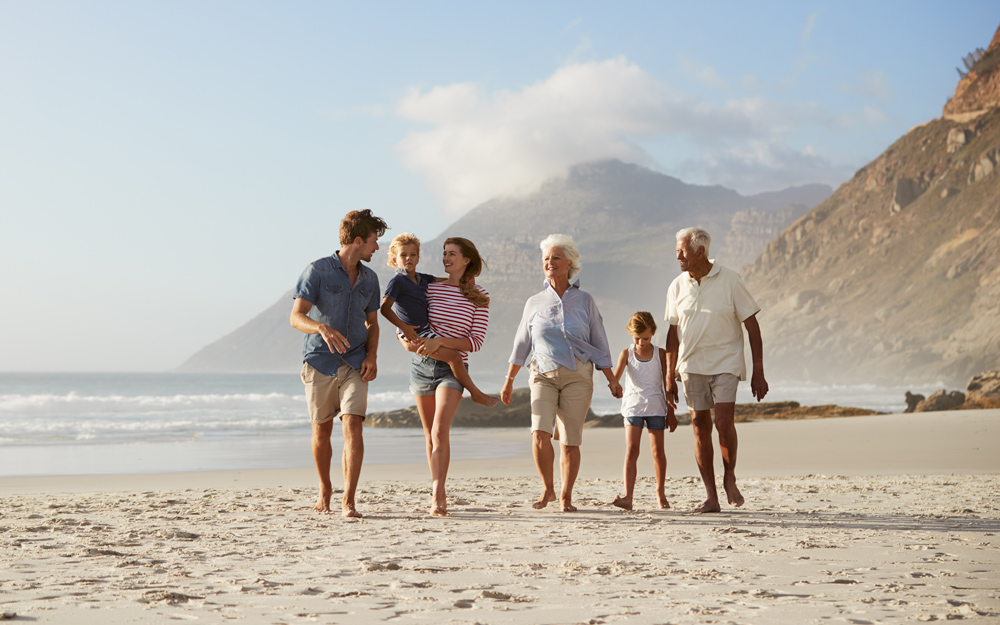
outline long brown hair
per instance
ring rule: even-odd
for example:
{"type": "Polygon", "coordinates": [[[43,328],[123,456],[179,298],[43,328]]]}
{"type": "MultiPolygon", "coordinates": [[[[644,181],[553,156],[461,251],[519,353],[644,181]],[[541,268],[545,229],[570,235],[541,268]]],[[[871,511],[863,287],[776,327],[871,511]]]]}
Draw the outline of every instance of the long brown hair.
{"type": "Polygon", "coordinates": [[[480,255],[476,247],[470,240],[459,237],[449,237],[444,241],[443,248],[452,243],[460,248],[462,256],[470,261],[459,281],[459,286],[462,293],[472,304],[478,307],[485,307],[489,305],[490,299],[486,294],[476,288],[475,279],[487,266],[485,262],[480,255]]]}

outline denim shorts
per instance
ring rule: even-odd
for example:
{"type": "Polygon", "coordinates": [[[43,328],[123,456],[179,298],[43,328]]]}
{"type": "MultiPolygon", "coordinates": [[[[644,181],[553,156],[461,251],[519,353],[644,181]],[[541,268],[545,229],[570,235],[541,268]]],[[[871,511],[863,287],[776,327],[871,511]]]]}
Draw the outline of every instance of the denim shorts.
{"type": "Polygon", "coordinates": [[[666,416],[647,416],[643,417],[639,417],[624,417],[624,425],[629,426],[634,426],[642,428],[644,426],[649,430],[666,430],[666,416]]]}
{"type": "Polygon", "coordinates": [[[411,363],[409,379],[409,389],[413,395],[418,396],[434,395],[438,387],[451,388],[463,392],[464,388],[455,377],[447,363],[435,359],[414,354],[411,363]]]}

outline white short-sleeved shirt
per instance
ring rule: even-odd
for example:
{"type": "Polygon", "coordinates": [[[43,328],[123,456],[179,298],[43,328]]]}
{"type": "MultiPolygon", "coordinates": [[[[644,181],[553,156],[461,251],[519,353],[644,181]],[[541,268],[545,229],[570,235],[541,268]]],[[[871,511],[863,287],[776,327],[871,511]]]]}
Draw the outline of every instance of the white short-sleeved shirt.
{"type": "Polygon", "coordinates": [[[739,376],[739,380],[746,380],[742,324],[746,319],[760,311],[760,307],[750,293],[738,273],[721,266],[712,259],[713,267],[700,284],[685,271],[673,281],[668,290],[665,319],[669,324],[677,326],[680,344],[676,373],[690,373],[706,375],[729,373],[739,376]]]}

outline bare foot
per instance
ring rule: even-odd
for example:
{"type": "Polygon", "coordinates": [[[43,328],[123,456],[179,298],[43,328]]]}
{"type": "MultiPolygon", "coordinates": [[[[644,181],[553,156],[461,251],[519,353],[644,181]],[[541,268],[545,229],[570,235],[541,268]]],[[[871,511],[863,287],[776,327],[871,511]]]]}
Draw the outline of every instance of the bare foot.
{"type": "Polygon", "coordinates": [[[670,505],[665,495],[659,492],[657,496],[658,498],[659,509],[670,509],[670,505]]]}
{"type": "Polygon", "coordinates": [[[694,513],[717,513],[721,511],[721,506],[717,500],[708,500],[700,506],[691,511],[694,513]]]}
{"type": "Polygon", "coordinates": [[[723,485],[730,504],[735,507],[741,507],[745,502],[744,498],[737,487],[735,477],[724,479],[723,485]]]}
{"type": "Polygon", "coordinates": [[[471,393],[471,397],[474,403],[487,407],[495,407],[500,401],[499,397],[493,396],[480,392],[471,393]]]}
{"type": "Polygon", "coordinates": [[[570,500],[564,499],[561,502],[561,510],[564,512],[577,512],[577,507],[573,506],[570,500]]]}
{"type": "Polygon", "coordinates": [[[321,485],[321,487],[314,510],[318,512],[330,512],[330,502],[332,495],[332,485],[321,485]]]}
{"type": "Polygon", "coordinates": [[[448,515],[447,509],[445,505],[435,505],[430,512],[431,516],[440,517],[444,517],[448,515]]]}
{"type": "Polygon", "coordinates": [[[556,495],[551,491],[545,491],[536,502],[532,504],[532,507],[539,510],[545,508],[547,504],[556,500],[556,495]]]}
{"type": "Polygon", "coordinates": [[[355,508],[355,503],[344,503],[342,507],[342,516],[346,518],[362,518],[362,516],[355,508]]]}
{"type": "Polygon", "coordinates": [[[633,507],[632,501],[620,496],[616,496],[612,503],[615,506],[627,510],[631,511],[633,507]]]}

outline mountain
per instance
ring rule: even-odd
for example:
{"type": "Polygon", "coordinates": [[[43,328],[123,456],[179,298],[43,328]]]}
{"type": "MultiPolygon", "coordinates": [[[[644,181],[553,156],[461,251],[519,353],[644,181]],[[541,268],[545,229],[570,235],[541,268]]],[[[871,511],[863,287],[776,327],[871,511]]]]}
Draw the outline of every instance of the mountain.
{"type": "Polygon", "coordinates": [[[954,387],[1000,362],[1000,173],[1000,29],[988,49],[960,83],[941,117],[912,129],[822,203],[782,232],[745,273],[746,282],[763,307],[760,318],[765,344],[765,367],[770,377],[849,382],[917,383],[942,381],[954,387]]]}
{"type": "MultiPolygon", "coordinates": [[[[489,266],[478,281],[491,293],[491,322],[484,349],[472,359],[473,369],[495,373],[505,370],[513,336],[526,299],[542,287],[540,240],[552,232],[562,232],[574,237],[582,256],[581,287],[595,295],[614,349],[621,349],[629,339],[624,329],[628,317],[637,310],[648,310],[662,316],[666,288],[678,272],[674,249],[674,235],[680,228],[693,225],[705,226],[713,235],[712,253],[723,263],[737,268],[752,261],[785,226],[831,195],[832,189],[825,185],[809,185],[746,197],[725,187],[692,185],[642,167],[613,160],[574,166],[565,177],[548,180],[537,192],[521,197],[494,198],[471,210],[435,239],[423,242],[420,270],[441,275],[440,253],[445,237],[462,236],[474,241],[489,266]]],[[[178,368],[182,371],[297,371],[300,366],[301,335],[288,326],[291,298],[286,294],[272,307],[232,333],[203,348],[178,368]]],[[[387,342],[379,354],[381,371],[404,371],[408,365],[404,353],[387,342]]],[[[389,236],[405,230],[406,224],[395,224],[371,264],[384,285],[392,273],[385,263],[389,236]]],[[[384,338],[390,336],[383,321],[384,338]]]]}

